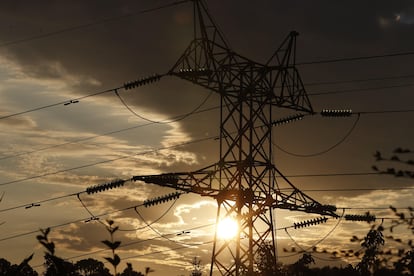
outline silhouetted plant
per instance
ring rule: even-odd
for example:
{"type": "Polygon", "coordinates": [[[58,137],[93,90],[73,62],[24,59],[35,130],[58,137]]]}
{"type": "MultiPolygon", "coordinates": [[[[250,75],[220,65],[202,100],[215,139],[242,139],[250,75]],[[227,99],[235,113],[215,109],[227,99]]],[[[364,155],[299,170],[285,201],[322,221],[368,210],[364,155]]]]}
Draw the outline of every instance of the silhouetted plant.
{"type": "Polygon", "coordinates": [[[110,263],[111,263],[114,269],[114,275],[117,275],[117,267],[121,261],[120,257],[116,254],[116,249],[120,246],[121,242],[119,241],[114,241],[114,235],[117,230],[118,232],[119,227],[118,226],[114,226],[114,221],[112,220],[107,220],[107,224],[109,224],[105,227],[110,235],[110,240],[105,240],[101,242],[106,245],[112,252],[112,257],[105,257],[106,260],[110,263]]]}
{"type": "Polygon", "coordinates": [[[402,273],[407,273],[407,275],[414,275],[414,251],[412,250],[411,250],[400,259],[394,263],[394,266],[396,271],[402,273]]]}
{"type": "Polygon", "coordinates": [[[46,268],[45,276],[67,276],[72,275],[77,276],[79,275],[75,272],[73,264],[62,259],[56,256],[55,255],[55,244],[49,240],[48,236],[50,232],[50,228],[44,229],[46,230],[41,229],[41,235],[37,235],[37,240],[46,248],[45,257],[44,255],[46,268]]]}
{"type": "Polygon", "coordinates": [[[257,254],[256,259],[258,274],[259,275],[267,276],[268,275],[275,275],[275,273],[280,272],[276,275],[280,275],[281,273],[282,266],[279,266],[276,262],[275,252],[274,248],[270,242],[261,245],[259,249],[257,254]]]}
{"type": "Polygon", "coordinates": [[[300,259],[291,266],[291,275],[295,275],[300,276],[305,275],[309,275],[310,270],[309,267],[310,264],[315,263],[314,259],[310,253],[304,253],[300,259]]]}
{"type": "Polygon", "coordinates": [[[202,260],[200,260],[196,257],[195,256],[192,260],[191,264],[193,265],[193,269],[190,274],[190,276],[201,276],[202,274],[201,265],[200,267],[201,261],[202,260]]]}
{"type": "Polygon", "coordinates": [[[145,276],[146,276],[150,273],[154,272],[156,271],[150,268],[151,267],[146,267],[145,270],[145,276]]]}
{"type": "Polygon", "coordinates": [[[143,276],[145,275],[140,272],[134,271],[134,270],[131,263],[127,263],[127,266],[121,274],[118,275],[121,276],[143,276]]]}
{"type": "MultiPolygon", "coordinates": [[[[390,157],[384,157],[380,151],[376,151],[374,155],[377,162],[381,162],[388,161],[394,163],[398,163],[404,165],[414,165],[414,159],[408,159],[406,156],[410,154],[414,153],[414,152],[409,149],[403,149],[399,147],[395,149],[390,157]]],[[[398,169],[394,167],[389,167],[385,169],[381,169],[374,165],[372,168],[375,171],[380,173],[393,175],[396,177],[405,177],[414,178],[414,171],[405,169],[398,169]]]]}
{"type": "Polygon", "coordinates": [[[381,232],[384,230],[381,226],[376,229],[371,229],[363,240],[361,246],[365,248],[365,252],[363,256],[361,261],[357,265],[355,269],[363,275],[370,275],[379,269],[381,262],[380,258],[378,256],[380,252],[380,248],[385,244],[383,233],[381,232]]]}

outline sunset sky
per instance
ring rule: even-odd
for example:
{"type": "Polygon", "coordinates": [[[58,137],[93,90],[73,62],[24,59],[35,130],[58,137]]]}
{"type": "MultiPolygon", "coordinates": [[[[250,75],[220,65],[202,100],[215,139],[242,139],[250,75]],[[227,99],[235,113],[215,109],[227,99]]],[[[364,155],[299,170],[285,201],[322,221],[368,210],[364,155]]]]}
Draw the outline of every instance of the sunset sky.
{"type": "MultiPolygon", "coordinates": [[[[192,1],[171,5],[174,0],[104,1],[28,1],[0,0],[0,177],[0,248],[1,256],[16,264],[34,252],[35,256],[30,264],[41,272],[44,248],[35,240],[40,228],[53,227],[50,237],[56,244],[58,256],[74,261],[89,257],[103,261],[109,255],[101,241],[110,238],[101,222],[112,218],[121,228],[116,237],[124,246],[119,249],[123,267],[130,261],[136,270],[142,271],[149,265],[159,275],[188,275],[192,257],[199,256],[207,272],[210,261],[217,203],[213,199],[191,194],[182,195],[178,200],[147,208],[141,205],[145,200],[173,192],[173,190],[139,182],[126,182],[124,187],[92,195],[80,193],[90,186],[138,175],[197,170],[218,161],[219,97],[188,82],[169,76],[151,84],[119,93],[127,108],[112,90],[129,81],[169,71],[193,38],[192,1]],[[100,216],[100,221],[87,221],[94,216],[100,216]],[[191,116],[176,119],[195,110],[191,116]]],[[[297,65],[314,110],[319,113],[323,108],[352,109],[355,115],[347,118],[325,118],[319,115],[309,116],[298,122],[274,127],[276,165],[297,187],[323,204],[332,204],[338,207],[338,214],[363,214],[368,211],[389,224],[390,205],[403,209],[414,205],[414,179],[374,173],[373,164],[382,170],[394,167],[412,171],[414,167],[400,162],[376,161],[375,152],[379,151],[388,159],[396,148],[410,149],[411,153],[399,155],[403,160],[414,159],[414,96],[413,92],[414,80],[414,1],[284,1],[208,0],[209,10],[235,52],[264,64],[291,30],[297,31],[297,65]],[[383,56],[383,57],[337,61],[343,58],[383,56]]],[[[317,246],[329,250],[361,248],[348,240],[354,235],[363,236],[371,225],[330,218],[325,224],[303,229],[284,228],[316,216],[277,209],[276,214],[279,260],[288,263],[296,261],[301,255],[283,251],[284,248],[317,246]]],[[[336,265],[356,261],[352,259],[331,259],[330,255],[318,254],[317,265],[336,265]]],[[[410,234],[401,229],[399,235],[406,238],[410,234]]],[[[292,112],[281,111],[281,117],[292,112]]]]}

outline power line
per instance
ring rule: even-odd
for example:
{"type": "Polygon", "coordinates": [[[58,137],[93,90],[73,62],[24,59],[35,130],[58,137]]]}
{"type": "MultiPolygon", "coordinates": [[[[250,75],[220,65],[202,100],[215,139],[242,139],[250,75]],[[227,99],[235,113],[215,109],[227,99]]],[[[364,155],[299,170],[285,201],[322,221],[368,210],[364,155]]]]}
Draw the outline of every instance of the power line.
{"type": "Polygon", "coordinates": [[[183,1],[177,1],[162,5],[152,8],[144,9],[137,12],[129,13],[124,14],[119,16],[110,17],[95,21],[90,23],[78,25],[73,26],[42,34],[38,35],[34,35],[29,37],[24,38],[10,41],[2,43],[0,43],[0,47],[5,47],[13,45],[49,37],[79,30],[106,23],[123,19],[134,16],[151,12],[170,7],[191,1],[189,0],[185,0],[183,1]]]}
{"type": "Polygon", "coordinates": [[[319,64],[334,63],[343,62],[354,61],[365,60],[381,58],[397,57],[402,56],[414,55],[414,51],[410,51],[406,52],[400,52],[387,54],[375,55],[360,56],[354,57],[336,58],[321,60],[308,61],[296,63],[296,65],[308,65],[319,64]]]}
{"type": "MultiPolygon", "coordinates": [[[[152,122],[129,127],[107,132],[105,133],[99,134],[84,138],[77,139],[58,144],[48,146],[30,151],[17,153],[12,155],[7,155],[0,158],[0,160],[4,160],[24,155],[26,155],[59,147],[91,140],[101,137],[119,133],[132,130],[139,128],[144,127],[155,124],[157,122],[152,122]]],[[[214,106],[216,107],[212,107],[191,112],[172,117],[167,120],[173,121],[184,117],[188,117],[190,114],[193,115],[210,111],[214,110],[219,108],[219,106],[214,106]]]]}
{"type": "Polygon", "coordinates": [[[348,80],[332,81],[312,82],[304,83],[305,87],[310,86],[330,85],[335,84],[340,84],[355,83],[362,82],[375,81],[390,80],[406,78],[414,78],[414,75],[401,75],[399,76],[394,76],[384,77],[372,78],[358,79],[348,80]]]}
{"type": "Polygon", "coordinates": [[[313,244],[306,249],[305,249],[298,244],[293,238],[287,230],[289,228],[285,227],[284,229],[286,233],[289,237],[299,248],[305,252],[306,252],[313,248],[324,241],[336,230],[343,218],[345,213],[345,209],[343,209],[343,211],[337,222],[331,230],[324,236],[318,241],[313,244]]]}
{"type": "Polygon", "coordinates": [[[305,178],[312,177],[333,177],[352,176],[361,176],[380,175],[384,175],[384,173],[380,172],[351,172],[341,173],[337,172],[339,173],[329,173],[309,174],[300,174],[286,175],[284,176],[289,178],[302,177],[307,177],[305,178]]]}
{"type": "Polygon", "coordinates": [[[90,167],[95,166],[100,164],[104,164],[113,162],[138,156],[156,152],[161,150],[172,149],[179,147],[193,144],[210,140],[213,140],[217,138],[217,136],[210,136],[174,145],[162,147],[145,151],[139,153],[123,156],[91,163],[78,166],[54,171],[41,174],[18,179],[4,182],[0,183],[0,186],[3,186],[35,179],[42,178],[48,176],[55,175],[60,173],[67,172],[90,167]]]}
{"type": "MultiPolygon", "coordinates": [[[[124,159],[131,158],[137,156],[155,152],[161,150],[170,149],[192,144],[203,142],[209,140],[214,140],[218,138],[217,134],[216,136],[211,136],[182,143],[175,145],[162,147],[130,155],[122,156],[115,158],[100,161],[82,165],[65,169],[48,172],[43,174],[35,175],[27,177],[0,183],[0,186],[3,186],[30,180],[36,179],[61,173],[80,169],[95,166],[101,164],[109,163],[124,159]]],[[[330,174],[329,176],[359,175],[374,174],[384,174],[380,172],[374,173],[348,173],[330,174]]],[[[319,175],[315,174],[307,176],[328,176],[325,174],[319,175]]]]}
{"type": "Polygon", "coordinates": [[[158,79],[168,74],[164,74],[162,75],[156,75],[152,77],[150,77],[146,79],[141,79],[140,81],[136,81],[129,83],[125,83],[124,85],[114,88],[98,92],[93,93],[83,96],[80,97],[54,103],[42,106],[19,112],[6,115],[2,116],[0,116],[0,120],[29,113],[40,110],[60,105],[62,105],[66,106],[73,103],[77,103],[81,100],[86,98],[95,96],[106,93],[113,92],[117,94],[117,90],[123,89],[127,90],[139,86],[149,83],[147,82],[156,76],[158,79]]]}
{"type": "Polygon", "coordinates": [[[343,94],[359,92],[366,92],[380,90],[386,89],[390,89],[406,87],[410,87],[414,86],[414,84],[405,84],[401,85],[396,85],[384,86],[365,88],[355,89],[335,90],[323,92],[309,93],[306,94],[309,96],[321,96],[339,94],[343,94]]]}
{"type": "Polygon", "coordinates": [[[357,118],[352,126],[348,132],[337,142],[331,146],[323,150],[316,152],[308,154],[302,154],[294,153],[290,151],[286,150],[277,144],[272,141],[272,144],[281,151],[287,154],[297,157],[313,157],[321,155],[326,153],[334,149],[342,144],[352,133],[355,129],[360,118],[360,114],[359,112],[357,118]]]}
{"type": "MultiPolygon", "coordinates": [[[[302,191],[309,192],[344,192],[363,191],[400,190],[413,190],[414,187],[390,187],[388,188],[336,188],[314,189],[301,189],[302,191]]],[[[84,191],[75,193],[69,194],[62,196],[49,198],[44,200],[36,201],[7,208],[3,209],[0,209],[0,213],[10,211],[17,209],[24,208],[29,209],[28,206],[36,206],[39,204],[45,203],[65,198],[79,195],[86,192],[84,191]]],[[[389,207],[359,207],[361,208],[355,207],[350,208],[348,207],[338,207],[338,209],[389,209],[389,207]]],[[[338,174],[320,174],[315,176],[319,177],[326,176],[326,177],[335,176],[345,176],[342,174],[338,175],[338,174]]],[[[289,175],[288,178],[301,177],[305,177],[314,176],[316,175],[289,175]]],[[[280,191],[293,191],[293,189],[289,188],[281,188],[280,191]]],[[[356,174],[358,175],[365,175],[380,174],[378,173],[365,173],[361,174],[356,174]]],[[[396,209],[403,209],[407,207],[399,207],[396,209]]],[[[355,175],[355,174],[346,174],[349,175],[355,175]]],[[[125,231],[131,231],[129,230],[122,230],[125,231]]],[[[133,230],[139,230],[138,228],[133,230]]]]}
{"type": "MultiPolygon", "coordinates": [[[[138,212],[137,208],[134,208],[134,210],[144,222],[147,225],[145,226],[132,229],[126,229],[118,228],[118,231],[128,232],[141,230],[150,227],[152,230],[151,225],[157,222],[163,218],[172,208],[175,204],[177,202],[178,198],[176,198],[173,202],[167,209],[167,210],[156,219],[150,223],[147,223],[138,212]]],[[[76,194],[78,199],[80,202],[82,206],[91,216],[91,218],[98,218],[93,213],[86,205],[82,200],[80,197],[80,193],[79,193],[77,194],[76,194]]],[[[99,220],[98,221],[98,222],[104,225],[106,225],[104,223],[99,220]]]]}
{"type": "MultiPolygon", "coordinates": [[[[122,259],[124,260],[136,258],[141,257],[158,254],[167,252],[179,250],[184,249],[188,249],[188,246],[179,246],[181,247],[177,247],[166,250],[161,250],[153,252],[141,254],[129,256],[127,257],[123,257],[122,259]]],[[[201,242],[197,245],[204,245],[213,243],[215,241],[207,241],[205,242],[201,242]]]]}
{"type": "MultiPolygon", "coordinates": [[[[167,240],[174,243],[187,246],[194,246],[198,244],[189,244],[180,242],[173,240],[162,234],[156,229],[152,226],[152,223],[148,223],[139,212],[135,207],[134,210],[139,217],[145,224],[147,227],[151,229],[151,231],[158,235],[158,236],[167,240]]],[[[175,200],[174,203],[176,202],[175,200]]]]}
{"type": "MultiPolygon", "coordinates": [[[[140,207],[144,206],[144,202],[136,205],[123,208],[114,210],[96,215],[91,214],[94,218],[98,218],[116,213],[122,212],[140,207]]],[[[58,228],[69,225],[74,223],[90,221],[90,217],[86,217],[88,218],[84,218],[71,221],[51,226],[45,227],[51,229],[58,228]]],[[[40,230],[36,229],[38,230],[34,230],[23,233],[21,233],[3,238],[0,238],[0,242],[25,236],[38,232],[40,230]]]]}
{"type": "MultiPolygon", "coordinates": [[[[184,232],[191,231],[207,227],[213,226],[215,223],[211,223],[213,224],[207,224],[190,228],[177,232],[165,234],[161,235],[163,236],[167,236],[178,235],[184,232]]],[[[161,236],[158,235],[154,236],[154,237],[137,241],[126,243],[120,245],[119,248],[126,247],[154,240],[160,238],[160,237],[161,236]]],[[[77,258],[95,254],[98,253],[109,250],[110,249],[105,248],[105,249],[96,250],[96,251],[84,254],[74,256],[67,258],[64,259],[66,260],[77,259],[77,258]]]]}
{"type": "MultiPolygon", "coordinates": [[[[115,210],[108,212],[102,213],[98,215],[97,215],[93,218],[97,218],[124,211],[132,209],[136,207],[139,207],[144,206],[144,203],[120,209],[115,210]]],[[[61,227],[69,225],[73,223],[83,222],[88,221],[92,218],[89,217],[88,218],[84,218],[63,223],[47,227],[48,228],[52,229],[61,227]]],[[[27,232],[14,235],[3,238],[0,238],[0,242],[8,240],[25,236],[38,232],[40,230],[36,229],[38,230],[34,230],[27,232]]]]}
{"type": "MultiPolygon", "coordinates": [[[[99,217],[107,216],[111,214],[117,213],[133,209],[144,206],[144,202],[136,205],[114,210],[96,215],[93,214],[88,210],[94,220],[101,218],[99,217]]],[[[51,229],[58,228],[69,225],[73,223],[91,221],[91,217],[86,217],[88,218],[84,218],[71,221],[47,227],[51,229]]],[[[25,236],[38,232],[40,230],[34,230],[26,232],[17,234],[3,238],[0,238],[0,242],[25,236]]],[[[342,209],[360,209],[362,208],[354,207],[343,207],[342,209]]],[[[366,208],[368,209],[372,209],[377,208],[378,210],[378,206],[373,208],[366,208]]],[[[71,194],[73,195],[71,196],[81,194],[79,193],[75,193],[77,194],[71,194]]],[[[284,228],[280,228],[282,229],[286,228],[285,226],[284,228]]],[[[85,208],[84,204],[82,204],[85,208]]],[[[398,208],[396,209],[400,209],[402,208],[398,208]]],[[[160,233],[157,234],[161,235],[160,233]]],[[[393,218],[388,218],[391,219],[393,218]]]]}
{"type": "Polygon", "coordinates": [[[385,110],[371,111],[359,112],[359,114],[382,114],[399,113],[407,113],[414,112],[414,109],[403,109],[399,110],[385,110]]]}
{"type": "MultiPolygon", "coordinates": [[[[92,255],[107,251],[111,249],[105,248],[97,250],[87,253],[85,253],[65,258],[63,259],[66,260],[78,259],[78,258],[92,255]]],[[[121,245],[117,248],[121,248],[146,242],[155,240],[160,238],[158,235],[151,238],[144,239],[127,243],[121,243],[121,245]]],[[[178,235],[184,232],[186,232],[203,228],[212,226],[214,223],[212,224],[207,224],[199,226],[194,227],[177,232],[165,234],[161,235],[163,236],[169,236],[178,235]]],[[[38,267],[43,266],[43,264],[41,264],[33,266],[33,268],[37,268],[38,267]]],[[[200,243],[196,245],[201,245],[204,243],[200,243]]],[[[186,247],[181,247],[184,248],[188,248],[188,246],[186,247]]],[[[126,257],[128,258],[132,258],[131,255],[130,257],[126,257]]],[[[153,253],[147,253],[150,254],[155,254],[153,253]]],[[[212,243],[212,240],[211,242],[208,243],[212,243]]],[[[122,258],[125,259],[127,258],[122,258]]]]}
{"type": "Polygon", "coordinates": [[[85,191],[81,191],[83,192],[74,193],[56,197],[49,198],[44,200],[37,201],[29,203],[16,206],[3,209],[0,209],[0,213],[22,208],[24,208],[28,209],[32,207],[40,205],[40,204],[53,201],[70,197],[75,196],[82,193],[85,193],[85,191]]]}
{"type": "MultiPolygon", "coordinates": [[[[59,147],[77,143],[95,139],[101,137],[123,132],[151,125],[160,122],[154,121],[156,122],[152,122],[130,127],[112,131],[84,138],[74,140],[37,149],[25,152],[15,153],[17,154],[12,154],[0,157],[0,161],[3,160],[21,156],[39,152],[59,147]]],[[[376,114],[399,113],[405,113],[414,112],[414,109],[404,109],[400,110],[388,110],[368,111],[356,112],[356,114],[376,114]]],[[[192,115],[210,111],[214,110],[219,108],[219,105],[214,107],[208,108],[191,112],[173,117],[166,120],[173,121],[178,120],[184,117],[188,117],[190,114],[192,115]]],[[[280,147],[279,149],[283,151],[280,147]]]]}
{"type": "MultiPolygon", "coordinates": [[[[110,90],[106,90],[98,92],[75,98],[69,100],[61,101],[47,105],[42,106],[30,109],[23,111],[10,114],[6,115],[0,116],[0,120],[25,114],[44,109],[56,106],[68,104],[67,103],[77,102],[82,99],[95,96],[106,93],[113,92],[116,90],[114,89],[108,89],[110,90]]],[[[123,87],[120,87],[116,89],[119,89],[123,87]]]]}
{"type": "MultiPolygon", "coordinates": [[[[414,187],[391,187],[387,188],[348,188],[328,189],[301,189],[301,191],[312,192],[339,192],[366,191],[380,191],[399,190],[414,190],[414,187]]],[[[285,189],[280,189],[283,190],[287,190],[285,189]]]]}
{"type": "MultiPolygon", "coordinates": [[[[19,112],[13,113],[6,115],[0,116],[0,120],[29,113],[40,110],[48,108],[66,104],[79,101],[86,98],[96,96],[102,94],[111,92],[115,92],[121,101],[130,112],[134,113],[126,104],[122,99],[116,91],[120,89],[125,87],[121,86],[119,87],[110,89],[98,92],[93,93],[83,96],[75,98],[46,105],[34,108],[19,112]]],[[[414,84],[406,84],[402,85],[397,85],[376,87],[359,89],[355,89],[339,90],[323,92],[313,93],[307,93],[307,95],[312,96],[317,96],[335,94],[351,93],[365,91],[371,91],[383,89],[388,89],[414,86],[414,84]]],[[[410,77],[414,75],[405,75],[403,76],[387,77],[375,79],[375,78],[363,80],[355,80],[335,82],[331,82],[311,83],[307,85],[327,84],[334,83],[361,82],[359,81],[374,80],[389,79],[410,77]]],[[[137,114],[134,114],[144,120],[151,122],[151,120],[144,117],[142,117],[137,114]]],[[[185,1],[179,1],[182,2],[186,2],[190,0],[185,1]]]]}
{"type": "MultiPolygon", "coordinates": [[[[116,91],[125,87],[121,86],[119,87],[110,89],[98,92],[93,93],[83,96],[75,98],[46,105],[41,106],[23,111],[0,116],[0,120],[25,114],[44,109],[61,105],[66,105],[73,102],[78,102],[83,99],[90,97],[96,96],[102,94],[112,92],[116,93],[120,100],[128,110],[136,116],[142,119],[147,121],[152,122],[151,120],[142,116],[138,114],[134,113],[134,111],[130,109],[116,91]]],[[[359,89],[355,89],[339,90],[322,92],[312,93],[307,93],[308,96],[316,96],[336,94],[350,93],[366,91],[372,91],[384,89],[388,89],[414,86],[414,84],[406,84],[404,85],[397,85],[376,87],[359,89]]],[[[162,122],[155,121],[154,122],[160,123],[162,122]]]]}
{"type": "Polygon", "coordinates": [[[212,91],[209,93],[205,99],[190,112],[188,113],[170,120],[164,120],[156,121],[145,117],[135,112],[123,99],[116,90],[115,92],[116,96],[117,96],[126,109],[132,113],[132,114],[140,119],[144,120],[151,123],[158,124],[169,124],[171,123],[180,121],[194,114],[204,105],[214,92],[212,91]]]}

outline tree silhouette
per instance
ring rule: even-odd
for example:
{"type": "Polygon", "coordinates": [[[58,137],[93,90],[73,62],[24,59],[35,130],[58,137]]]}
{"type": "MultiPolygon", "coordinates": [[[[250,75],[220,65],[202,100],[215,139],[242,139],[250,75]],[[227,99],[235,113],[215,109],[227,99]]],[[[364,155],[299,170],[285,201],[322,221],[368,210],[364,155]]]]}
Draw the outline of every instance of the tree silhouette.
{"type": "Polygon", "coordinates": [[[17,276],[38,276],[38,273],[32,269],[28,263],[31,259],[33,255],[33,254],[27,258],[20,263],[19,265],[13,264],[12,264],[4,258],[0,258],[0,276],[12,276],[10,275],[17,276]]]}
{"type": "Polygon", "coordinates": [[[75,263],[74,268],[77,273],[81,276],[110,276],[111,274],[110,275],[109,269],[106,268],[103,263],[97,260],[90,258],[86,259],[84,259],[79,261],[75,263]]]}

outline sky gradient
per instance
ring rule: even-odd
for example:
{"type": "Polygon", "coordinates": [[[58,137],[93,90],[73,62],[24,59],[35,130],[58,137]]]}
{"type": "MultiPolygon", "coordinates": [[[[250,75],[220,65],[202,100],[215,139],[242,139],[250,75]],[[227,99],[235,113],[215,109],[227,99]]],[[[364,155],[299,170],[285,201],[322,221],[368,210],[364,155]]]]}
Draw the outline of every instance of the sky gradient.
{"type": "MultiPolygon", "coordinates": [[[[109,213],[99,220],[114,219],[122,228],[117,237],[125,246],[118,252],[122,259],[132,263],[138,271],[150,266],[160,275],[187,275],[191,259],[196,255],[209,267],[217,203],[211,199],[190,194],[182,195],[179,200],[148,208],[137,207],[138,213],[130,206],[139,206],[146,199],[174,192],[172,190],[138,182],[127,182],[124,187],[94,195],[77,194],[90,186],[136,175],[195,170],[216,162],[218,158],[219,110],[219,96],[177,78],[165,77],[159,82],[118,93],[133,113],[111,92],[88,97],[84,96],[122,86],[126,82],[152,75],[166,73],[175,63],[192,39],[192,6],[190,2],[158,9],[174,1],[42,1],[0,1],[0,142],[0,194],[4,194],[0,206],[0,256],[17,263],[34,252],[35,257],[31,264],[41,271],[43,249],[35,239],[38,229],[66,224],[52,229],[51,237],[56,244],[58,255],[75,261],[88,256],[100,260],[109,253],[99,241],[109,238],[103,225],[96,221],[83,222],[94,216],[109,213]],[[194,114],[181,120],[173,120],[195,110],[194,114]],[[43,108],[32,112],[16,114],[39,107],[43,108]],[[81,100],[66,105],[72,98],[81,100]],[[30,205],[44,200],[39,207],[30,205]]],[[[297,47],[298,68],[314,110],[318,112],[325,108],[350,109],[361,115],[347,118],[324,118],[315,114],[295,123],[274,127],[276,166],[299,188],[322,203],[337,205],[339,212],[362,214],[368,211],[384,218],[392,214],[386,208],[391,205],[401,208],[414,206],[412,178],[374,174],[373,164],[383,170],[393,166],[412,171],[411,165],[375,160],[374,153],[379,150],[387,158],[398,147],[414,150],[413,112],[399,112],[413,110],[413,55],[408,55],[327,63],[314,62],[344,58],[413,52],[414,4],[410,1],[298,1],[207,1],[211,13],[234,51],[255,61],[266,62],[290,31],[298,30],[297,47]]],[[[300,255],[283,252],[283,248],[316,246],[332,250],[349,246],[349,239],[354,235],[361,236],[371,228],[368,224],[329,219],[326,224],[304,229],[282,230],[294,223],[314,217],[307,214],[276,210],[276,223],[280,261],[290,263],[300,255]]],[[[318,265],[330,265],[355,261],[351,259],[332,259],[321,254],[318,265]]],[[[413,159],[412,153],[401,156],[406,159],[413,159]]],[[[408,233],[401,231],[400,236],[408,238],[408,233]]],[[[280,111],[281,117],[292,114],[280,111]]]]}

